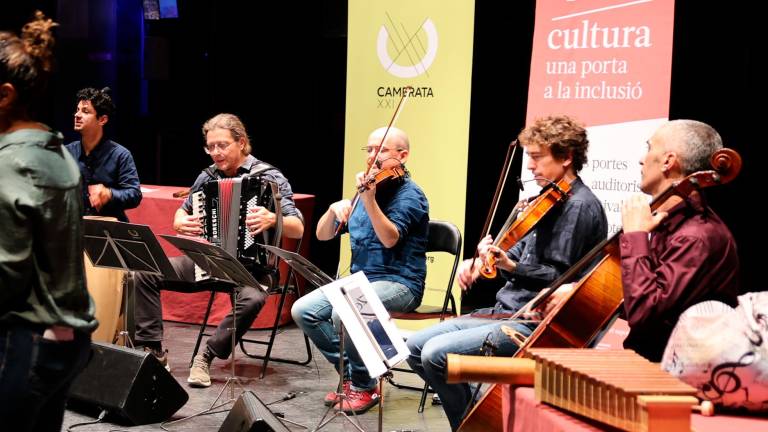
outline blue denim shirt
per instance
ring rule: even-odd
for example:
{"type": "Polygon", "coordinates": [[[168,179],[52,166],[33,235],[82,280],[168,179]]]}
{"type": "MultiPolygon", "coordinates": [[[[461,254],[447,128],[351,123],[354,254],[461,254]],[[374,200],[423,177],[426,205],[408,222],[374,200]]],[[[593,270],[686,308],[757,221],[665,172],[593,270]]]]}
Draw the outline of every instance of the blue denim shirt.
{"type": "Polygon", "coordinates": [[[429,215],[429,205],[425,194],[411,179],[406,177],[403,184],[392,192],[377,191],[377,201],[383,212],[396,227],[399,233],[398,243],[391,248],[385,248],[378,238],[363,205],[357,205],[349,220],[349,228],[352,253],[351,272],[363,271],[369,281],[387,280],[400,283],[408,287],[416,298],[421,299],[424,288],[426,273],[426,249],[428,237],[429,215]]]}
{"type": "Polygon", "coordinates": [[[82,191],[85,215],[110,216],[115,217],[119,220],[125,222],[129,221],[124,210],[137,207],[142,199],[138,174],[131,152],[124,147],[108,139],[104,139],[86,156],[80,141],[75,141],[65,146],[76,160],[83,179],[82,191]],[[88,190],[88,185],[101,184],[111,189],[113,198],[98,211],[90,205],[88,190]]]}
{"type": "Polygon", "coordinates": [[[519,264],[513,272],[500,271],[500,275],[508,281],[498,292],[496,296],[497,303],[493,313],[513,313],[530,301],[540,290],[546,287],[601,241],[607,238],[607,219],[601,202],[578,177],[572,184],[571,195],[563,204],[558,206],[545,215],[533,229],[507,252],[508,256],[519,264]]]}

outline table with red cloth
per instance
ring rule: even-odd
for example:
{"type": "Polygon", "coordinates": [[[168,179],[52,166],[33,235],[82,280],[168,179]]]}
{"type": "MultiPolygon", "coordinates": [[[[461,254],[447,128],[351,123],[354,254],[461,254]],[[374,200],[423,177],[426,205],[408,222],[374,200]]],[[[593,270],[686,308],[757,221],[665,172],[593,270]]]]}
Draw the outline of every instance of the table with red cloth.
{"type": "MultiPolygon", "coordinates": [[[[173,228],[173,221],[176,210],[180,207],[185,198],[172,196],[178,192],[187,191],[188,188],[181,187],[150,185],[141,185],[143,198],[139,207],[127,211],[127,215],[131,223],[149,225],[155,235],[166,234],[175,235],[173,228]]],[[[161,294],[163,309],[163,319],[191,323],[202,323],[206,307],[210,296],[210,292],[184,293],[163,290],[161,294]]],[[[305,228],[300,250],[300,255],[308,256],[314,203],[314,195],[294,193],[294,200],[305,219],[305,228]]],[[[275,314],[278,306],[279,295],[269,295],[266,305],[254,322],[251,328],[270,328],[274,323],[275,314]]],[[[226,294],[217,294],[209,319],[209,324],[218,324],[231,309],[229,298],[226,294]]],[[[169,257],[179,256],[183,254],[163,239],[158,237],[164,250],[169,257]]],[[[296,240],[284,238],[282,247],[288,250],[296,250],[296,240]]],[[[281,323],[290,321],[290,305],[284,306],[281,323]]],[[[283,282],[288,270],[286,264],[282,263],[280,271],[283,282]]]]}
{"type": "MultiPolygon", "coordinates": [[[[587,419],[543,403],[536,402],[534,387],[515,387],[508,385],[503,385],[502,394],[504,426],[504,431],[519,432],[580,432],[611,431],[618,430],[611,427],[595,421],[587,419]],[[507,411],[506,407],[515,407],[507,411]]],[[[691,415],[691,428],[697,432],[722,432],[726,431],[755,432],[768,430],[768,417],[715,414],[712,418],[696,414],[691,415]]]]}

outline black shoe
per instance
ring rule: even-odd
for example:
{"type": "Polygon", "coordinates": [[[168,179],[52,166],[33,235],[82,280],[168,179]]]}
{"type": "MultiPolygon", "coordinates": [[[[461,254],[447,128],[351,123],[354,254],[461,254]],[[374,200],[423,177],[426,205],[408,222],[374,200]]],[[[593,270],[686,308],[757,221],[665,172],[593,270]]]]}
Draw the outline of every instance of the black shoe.
{"type": "Polygon", "coordinates": [[[152,354],[161,364],[166,370],[170,372],[170,367],[168,361],[168,350],[159,350],[152,348],[148,346],[143,347],[144,352],[148,352],[152,354]]]}

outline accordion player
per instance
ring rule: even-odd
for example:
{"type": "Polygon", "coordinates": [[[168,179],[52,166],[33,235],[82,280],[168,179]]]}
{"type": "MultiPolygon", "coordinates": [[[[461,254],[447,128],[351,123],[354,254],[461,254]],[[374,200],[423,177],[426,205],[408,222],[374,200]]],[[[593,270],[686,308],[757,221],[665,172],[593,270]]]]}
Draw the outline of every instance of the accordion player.
{"type": "MultiPolygon", "coordinates": [[[[265,235],[269,237],[267,243],[275,244],[284,235],[291,238],[301,238],[304,228],[301,213],[296,209],[290,184],[278,169],[259,160],[251,154],[251,144],[241,120],[233,114],[221,113],[207,120],[203,126],[205,141],[204,151],[211,157],[212,164],[202,170],[190,188],[192,194],[203,191],[196,199],[196,207],[190,194],[174,214],[173,228],[178,234],[186,236],[205,236],[213,243],[223,247],[253,271],[258,286],[238,286],[230,291],[234,301],[230,312],[222,319],[213,335],[208,338],[205,349],[194,357],[187,383],[193,387],[207,387],[211,385],[209,367],[214,358],[224,359],[229,357],[234,347],[248,329],[267,301],[269,287],[275,285],[275,272],[260,267],[268,263],[266,254],[260,254],[250,241],[265,242],[265,235]],[[234,225],[220,219],[230,217],[236,213],[234,243],[229,240],[233,237],[221,231],[221,227],[234,225]],[[229,186],[221,187],[223,179],[236,179],[229,186]],[[250,212],[248,202],[255,197],[250,206],[258,206],[250,212]],[[206,234],[203,224],[209,225],[210,229],[206,234]],[[208,184],[212,180],[217,187],[208,184]],[[217,231],[213,231],[214,220],[217,231]],[[240,189],[235,196],[234,189],[240,189]],[[206,210],[207,199],[210,207],[206,210]],[[260,275],[265,269],[267,274],[260,275]]],[[[195,282],[195,264],[188,255],[169,258],[179,280],[170,280],[154,274],[136,273],[135,278],[136,341],[163,363],[168,359],[162,347],[163,331],[161,289],[195,293],[201,288],[195,282]]]]}

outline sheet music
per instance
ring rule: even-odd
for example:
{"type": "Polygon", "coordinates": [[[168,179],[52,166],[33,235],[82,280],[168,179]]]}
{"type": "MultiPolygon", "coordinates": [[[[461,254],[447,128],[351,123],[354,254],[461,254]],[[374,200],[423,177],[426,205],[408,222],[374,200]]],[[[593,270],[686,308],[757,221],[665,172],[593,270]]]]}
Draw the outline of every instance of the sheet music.
{"type": "Polygon", "coordinates": [[[321,287],[323,292],[329,300],[342,321],[346,331],[363,361],[371,377],[378,377],[403,360],[410,354],[402,336],[365,276],[361,271],[350,276],[343,278],[321,287]]]}

